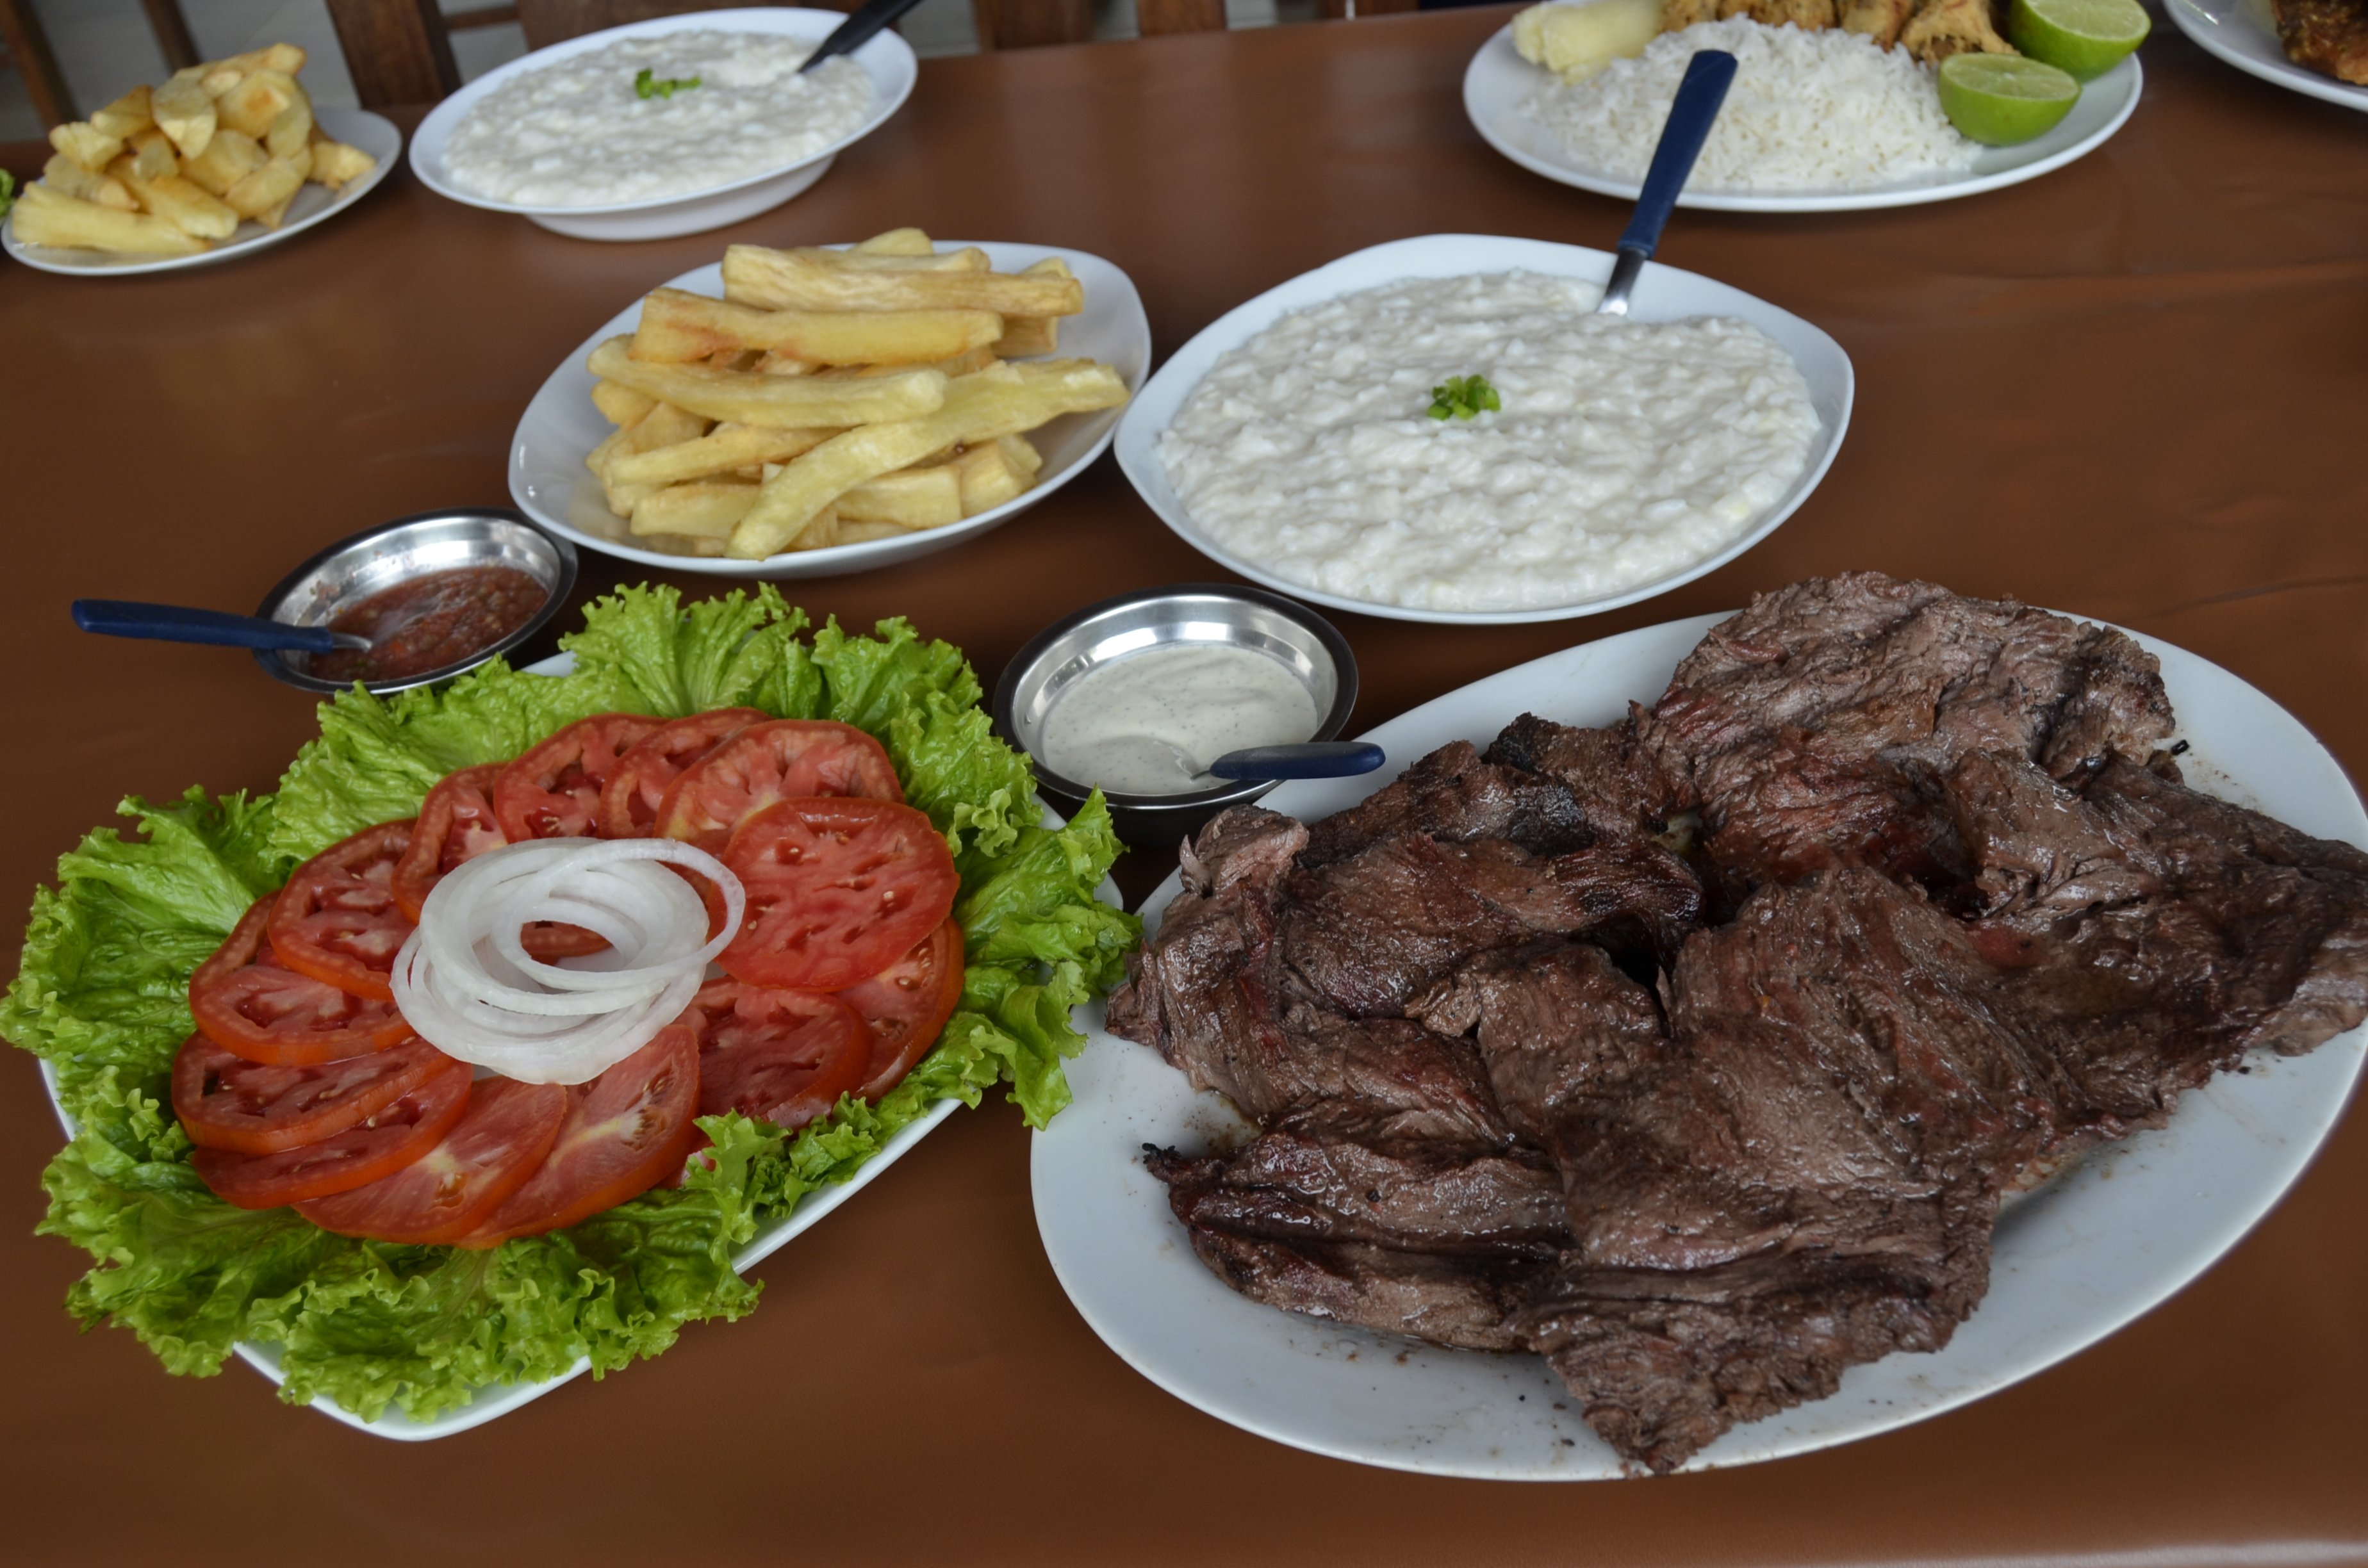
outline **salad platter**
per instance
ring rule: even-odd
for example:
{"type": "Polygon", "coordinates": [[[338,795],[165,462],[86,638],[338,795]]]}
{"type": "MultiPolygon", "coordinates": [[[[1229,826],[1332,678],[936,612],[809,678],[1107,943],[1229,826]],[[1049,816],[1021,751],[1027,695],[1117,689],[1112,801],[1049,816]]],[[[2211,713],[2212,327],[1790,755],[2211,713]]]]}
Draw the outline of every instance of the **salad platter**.
{"type": "MultiPolygon", "coordinates": [[[[74,1289],[70,1311],[134,1329],[174,1371],[204,1376],[234,1352],[281,1383],[283,1398],[391,1438],[439,1437],[491,1420],[588,1369],[597,1376],[666,1348],[684,1323],[746,1314],[758,1293],[740,1274],[821,1219],[962,1106],[1003,1081],[1036,1121],[1066,1100],[1059,1059],[1081,1045],[1067,1013],[1114,980],[1134,930],[1102,877],[1118,846],[1098,801],[1067,824],[1038,816],[1026,760],[990,739],[975,678],[957,651],[885,621],[872,638],[815,631],[768,588],[684,608],[672,590],[638,588],[596,603],[559,659],[520,673],[495,662],[445,688],[338,697],[274,795],[131,804],[143,835],[93,834],[38,897],[23,969],[0,1014],[7,1038],[39,1055],[68,1142],[50,1170],[53,1229],[108,1260],[74,1289]],[[656,995],[646,1044],[595,1020],[612,1064],[572,1075],[512,1054],[518,1044],[434,1032],[434,1044],[479,1062],[464,1118],[425,1131],[425,1086],[344,1131],[247,1148],[222,1138],[286,1107],[235,1101],[231,1086],[433,1052],[423,1038],[308,1069],[295,1051],[332,1015],[223,1001],[318,984],[289,901],[311,906],[322,863],[384,836],[397,815],[431,824],[450,787],[635,711],[638,734],[710,723],[720,754],[755,737],[876,755],[894,803],[830,777],[780,800],[773,819],[819,808],[853,821],[913,822],[947,869],[951,919],[892,966],[913,1000],[872,1014],[855,989],[766,992],[691,953],[692,1007],[656,995]],[[340,1143],[416,1134],[433,1157],[319,1194],[300,1185],[340,1143]],[[555,1108],[500,1197],[469,1129],[538,1095],[555,1108]],[[607,1127],[672,1168],[526,1216],[529,1195],[614,1157],[607,1127]],[[592,1113],[619,1074],[672,1053],[696,1071],[636,1078],[622,1121],[592,1113]],[[209,1068],[199,1096],[187,1064],[226,1043],[288,1065],[209,1068]],[[223,965],[264,912],[272,917],[267,951],[223,965]],[[420,1219],[395,1202],[405,1183],[448,1205],[420,1219]],[[779,1050],[757,1024],[795,1003],[779,1050]]],[[[522,853],[659,862],[704,852],[663,838],[571,839],[562,824],[469,854],[437,877],[404,954],[434,955],[444,892],[522,853]]],[[[616,950],[571,968],[575,996],[638,972],[630,928],[591,903],[571,905],[582,926],[526,917],[523,937],[541,953],[584,952],[585,926],[616,950]]],[[[719,861],[710,887],[729,913],[693,915],[713,948],[793,963],[802,949],[732,933],[765,927],[766,890],[719,861]]],[[[426,958],[396,957],[403,1019],[427,1034],[426,958]]],[[[861,926],[845,926],[819,961],[843,962],[861,926]]],[[[703,752],[674,777],[712,778],[703,752]]],[[[373,1028],[364,1000],[339,1015],[373,1028]]],[[[461,840],[421,826],[429,848],[461,840]]]]}

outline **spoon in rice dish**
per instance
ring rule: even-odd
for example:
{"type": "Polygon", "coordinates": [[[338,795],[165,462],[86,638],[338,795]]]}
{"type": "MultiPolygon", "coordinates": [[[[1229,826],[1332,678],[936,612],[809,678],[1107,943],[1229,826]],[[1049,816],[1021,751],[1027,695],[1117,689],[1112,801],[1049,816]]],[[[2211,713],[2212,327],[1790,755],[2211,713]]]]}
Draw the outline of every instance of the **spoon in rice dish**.
{"type": "Polygon", "coordinates": [[[1653,256],[1663,229],[1699,156],[1733,80],[1738,63],[1733,53],[1702,50],[1692,56],[1677,92],[1637,199],[1631,222],[1618,242],[1614,265],[1596,313],[1625,317],[1630,297],[1645,262],[1653,256]]]}

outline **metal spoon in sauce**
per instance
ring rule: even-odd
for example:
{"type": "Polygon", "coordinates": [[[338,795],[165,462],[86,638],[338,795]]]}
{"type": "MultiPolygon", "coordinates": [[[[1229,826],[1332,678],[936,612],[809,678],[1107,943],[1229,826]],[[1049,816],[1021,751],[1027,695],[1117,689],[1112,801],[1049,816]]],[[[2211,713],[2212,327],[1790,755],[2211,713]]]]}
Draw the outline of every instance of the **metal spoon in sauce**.
{"type": "Polygon", "coordinates": [[[1645,262],[1654,256],[1663,229],[1700,153],[1737,69],[1736,56],[1721,51],[1700,51],[1691,56],[1658,142],[1631,221],[1617,243],[1615,263],[1596,313],[1626,316],[1630,297],[1645,262]]]}
{"type": "Polygon", "coordinates": [[[1205,771],[1221,778],[1252,780],[1341,778],[1369,773],[1383,766],[1387,756],[1381,746],[1369,743],[1335,741],[1304,743],[1244,748],[1222,755],[1205,771]]]}
{"type": "Polygon", "coordinates": [[[78,599],[72,603],[73,621],[85,631],[114,636],[259,649],[326,653],[336,649],[370,650],[370,641],[359,635],[199,608],[126,601],[78,599]]]}

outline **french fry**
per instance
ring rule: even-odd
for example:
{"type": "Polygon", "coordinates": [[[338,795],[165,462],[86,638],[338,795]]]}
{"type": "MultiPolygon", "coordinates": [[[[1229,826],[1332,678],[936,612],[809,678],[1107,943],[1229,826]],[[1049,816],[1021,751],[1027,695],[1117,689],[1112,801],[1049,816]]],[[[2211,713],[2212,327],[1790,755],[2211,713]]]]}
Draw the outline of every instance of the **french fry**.
{"type": "MultiPolygon", "coordinates": [[[[791,462],[765,483],[759,499],[733,532],[729,553],[740,559],[764,559],[797,543],[822,510],[852,487],[912,464],[934,451],[958,444],[976,445],[1036,427],[1063,414],[1116,406],[1127,401],[1125,386],[1110,368],[1084,360],[1003,364],[947,383],[940,408],[915,418],[848,430],[791,462]]],[[[840,383],[861,387],[885,382],[840,383]]]]}
{"type": "Polygon", "coordinates": [[[132,157],[120,157],[108,172],[122,182],[144,210],[168,222],[192,236],[210,241],[229,238],[236,230],[241,213],[184,176],[174,175],[153,180],[142,179],[136,173],[132,157]]]}
{"type": "Polygon", "coordinates": [[[873,265],[849,266],[842,259],[845,254],[769,250],[750,245],[732,245],[726,251],[723,272],[726,299],[765,310],[858,311],[978,310],[1008,316],[1054,316],[1078,313],[1083,308],[1083,287],[1073,278],[912,269],[883,265],[915,258],[879,256],[863,258],[873,265]]]}
{"type": "Polygon", "coordinates": [[[71,122],[51,128],[48,137],[54,150],[92,174],[102,173],[122,153],[124,138],[104,134],[88,122],[71,122]]]}
{"type": "Polygon", "coordinates": [[[11,214],[17,236],[21,243],[66,248],[86,248],[121,254],[183,256],[199,254],[209,248],[207,243],[160,219],[145,213],[129,212],[67,195],[37,183],[22,191],[11,214]]]}
{"type": "Polygon", "coordinates": [[[269,155],[253,138],[234,130],[218,129],[203,153],[184,163],[182,176],[217,197],[223,196],[233,186],[266,165],[269,155]]]}
{"type": "Polygon", "coordinates": [[[180,73],[152,95],[151,110],[157,127],[166,134],[182,155],[194,158],[203,153],[220,122],[215,100],[208,95],[199,80],[191,78],[180,73]]]}
{"type": "MultiPolygon", "coordinates": [[[[368,173],[376,166],[376,159],[359,149],[322,137],[313,142],[312,179],[333,191],[368,173]]],[[[317,122],[313,129],[316,136],[318,132],[317,122]]]]}
{"type": "Polygon", "coordinates": [[[962,478],[955,464],[900,470],[855,485],[840,495],[836,504],[841,521],[891,522],[910,530],[958,522],[964,515],[962,478]]]}
{"type": "Polygon", "coordinates": [[[702,481],[679,484],[653,493],[638,502],[631,513],[630,530],[636,535],[669,534],[726,541],[735,525],[755,503],[759,487],[753,483],[715,481],[702,481]]]}
{"type": "Polygon", "coordinates": [[[303,183],[309,164],[309,150],[299,150],[306,161],[304,167],[276,156],[233,185],[222,196],[222,202],[243,217],[257,218],[290,201],[303,183]]]}
{"type": "Polygon", "coordinates": [[[1016,470],[1027,475],[1031,481],[1041,472],[1044,460],[1041,453],[1023,435],[1015,434],[999,437],[997,444],[1003,450],[1007,461],[1016,470]]]}
{"type": "Polygon", "coordinates": [[[727,348],[774,352],[821,364],[918,364],[945,359],[993,343],[1004,334],[1001,318],[984,311],[845,312],[762,311],[673,289],[659,289],[646,297],[631,352],[637,360],[683,364],[727,348]]]}
{"type": "Polygon", "coordinates": [[[835,506],[826,506],[810,523],[799,540],[789,546],[791,551],[806,551],[829,548],[841,542],[841,525],[835,506]]]}
{"type": "MultiPolygon", "coordinates": [[[[309,100],[291,103],[276,117],[262,140],[272,155],[295,163],[300,152],[311,145],[311,135],[314,123],[312,108],[309,100]]],[[[310,167],[308,153],[305,166],[310,167]]]]}
{"type": "Polygon", "coordinates": [[[673,403],[661,403],[634,426],[625,449],[628,452],[645,452],[700,438],[708,433],[713,421],[673,403]]]}
{"type": "Polygon", "coordinates": [[[41,182],[63,195],[124,211],[138,211],[138,204],[124,186],[111,176],[91,172],[63,153],[53,153],[44,167],[41,182]]]}
{"type": "Polygon", "coordinates": [[[768,353],[760,358],[755,368],[759,373],[777,375],[799,376],[816,374],[822,368],[811,362],[803,360],[791,356],[776,353],[768,353]]]}
{"type": "MultiPolygon", "coordinates": [[[[999,357],[1010,358],[1057,353],[1059,316],[1006,318],[1004,335],[996,347],[999,357]]],[[[1059,257],[1048,257],[1022,270],[1021,276],[1053,276],[1066,278],[1075,276],[1059,257]]]]}
{"type": "Polygon", "coordinates": [[[853,521],[841,517],[837,526],[837,542],[843,545],[902,537],[912,531],[894,523],[882,521],[853,521]]]}
{"type": "Polygon", "coordinates": [[[657,400],[612,381],[603,380],[596,383],[592,395],[593,402],[602,415],[620,426],[631,426],[656,406],[657,400]]]}
{"type": "Polygon", "coordinates": [[[274,206],[253,215],[254,221],[268,230],[277,230],[284,221],[298,192],[292,191],[274,206]]]}
{"type": "MultiPolygon", "coordinates": [[[[934,369],[951,378],[973,373],[996,362],[998,358],[992,346],[983,346],[951,358],[938,361],[925,368],[934,369]]],[[[848,365],[832,367],[811,372],[825,380],[869,380],[915,367],[894,365],[848,365]]]]}
{"type": "Polygon", "coordinates": [[[154,124],[152,108],[152,89],[142,84],[92,115],[89,123],[101,134],[124,139],[154,124]]]}
{"type": "Polygon", "coordinates": [[[637,486],[666,485],[704,479],[767,463],[784,463],[840,433],[837,429],[779,430],[724,424],[701,437],[644,451],[615,456],[610,460],[609,477],[614,483],[637,486]]]}
{"type": "Polygon", "coordinates": [[[858,254],[913,256],[935,256],[934,243],[926,233],[917,228],[906,227],[890,231],[858,244],[851,249],[858,254]]]}
{"type": "Polygon", "coordinates": [[[266,67],[249,73],[231,89],[211,102],[219,122],[262,141],[267,136],[278,117],[292,104],[302,103],[310,109],[310,98],[290,74],[266,67]]]}
{"type": "Polygon", "coordinates": [[[153,181],[180,173],[180,161],[173,142],[159,129],[149,127],[135,132],[126,140],[126,147],[132,160],[133,170],[141,178],[153,181]]]}
{"type": "MultiPolygon", "coordinates": [[[[281,42],[226,59],[211,67],[205,80],[211,81],[216,74],[226,72],[234,73],[236,79],[256,70],[272,70],[292,77],[302,70],[308,59],[307,52],[301,46],[281,42]]],[[[224,89],[235,84],[235,77],[233,82],[225,84],[224,89]]]]}
{"type": "Polygon", "coordinates": [[[1013,463],[1000,440],[970,449],[948,466],[959,480],[960,516],[973,517],[1016,498],[1033,485],[1033,471],[1024,471],[1013,463]]]}
{"type": "Polygon", "coordinates": [[[933,369],[908,370],[870,381],[824,382],[814,378],[715,370],[702,366],[646,364],[631,358],[626,336],[604,341],[587,362],[592,373],[710,418],[775,429],[839,428],[910,418],[939,408],[947,396],[948,378],[933,369]]]}

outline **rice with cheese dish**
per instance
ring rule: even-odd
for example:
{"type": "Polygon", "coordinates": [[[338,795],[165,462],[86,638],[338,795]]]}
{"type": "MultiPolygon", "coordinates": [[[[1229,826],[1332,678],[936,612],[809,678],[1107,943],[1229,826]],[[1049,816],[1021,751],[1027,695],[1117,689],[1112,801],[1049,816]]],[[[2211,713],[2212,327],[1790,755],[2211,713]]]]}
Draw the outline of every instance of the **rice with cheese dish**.
{"type": "Polygon", "coordinates": [[[1520,272],[1397,281],[1286,315],[1218,359],[1160,437],[1159,457],[1191,518],[1220,549],[1297,585],[1367,602],[1445,611],[1520,611],[1583,603],[1650,583],[1698,563],[1746,536],[1803,474],[1822,427],[1804,379],[1786,350],[1746,322],[1719,317],[1653,324],[1591,313],[1601,290],[1589,281],[1520,272]],[[1476,372],[1498,392],[1502,408],[1470,419],[1429,417],[1434,387],[1476,372]]]}
{"type": "Polygon", "coordinates": [[[801,75],[815,40],[769,33],[693,30],[625,40],[561,59],[504,83],[470,108],[450,137],[444,161],[453,185],[472,195],[523,206],[592,207],[694,194],[807,161],[861,126],[871,111],[874,89],[865,70],[842,55],[801,75]]]}

